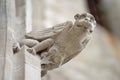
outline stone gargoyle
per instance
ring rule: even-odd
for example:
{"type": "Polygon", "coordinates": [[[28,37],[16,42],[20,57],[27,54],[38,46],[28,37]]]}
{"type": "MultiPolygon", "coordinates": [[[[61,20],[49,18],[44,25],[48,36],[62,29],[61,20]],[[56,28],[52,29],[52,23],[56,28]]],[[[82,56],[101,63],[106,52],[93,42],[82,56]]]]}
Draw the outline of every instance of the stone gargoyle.
{"type": "MultiPolygon", "coordinates": [[[[31,31],[31,32],[26,34],[26,39],[24,39],[19,42],[20,46],[25,45],[29,47],[29,49],[27,51],[34,55],[36,55],[36,54],[40,56],[41,60],[42,75],[43,75],[49,70],[51,70],[60,66],[64,64],[73,58],[77,55],[83,50],[90,39],[91,37],[91,33],[93,32],[96,25],[96,23],[95,19],[92,15],[88,13],[83,13],[85,14],[77,14],[74,16],[75,20],[75,22],[73,23],[70,21],[64,22],[66,23],[59,24],[50,28],[38,31],[31,31]]],[[[13,50],[17,49],[19,48],[16,48],[13,50]]],[[[17,45],[16,47],[18,47],[17,45]]]]}

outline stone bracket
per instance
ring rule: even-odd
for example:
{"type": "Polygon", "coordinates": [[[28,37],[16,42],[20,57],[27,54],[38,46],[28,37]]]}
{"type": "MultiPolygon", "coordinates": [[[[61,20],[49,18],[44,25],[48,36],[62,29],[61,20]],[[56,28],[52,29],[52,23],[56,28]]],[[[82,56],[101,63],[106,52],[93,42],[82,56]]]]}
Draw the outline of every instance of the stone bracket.
{"type": "Polygon", "coordinates": [[[13,75],[13,79],[16,80],[41,80],[41,72],[40,59],[37,55],[33,55],[29,53],[27,52],[29,51],[26,51],[28,47],[24,46],[23,46],[19,52],[14,55],[13,64],[14,62],[13,72],[14,70],[13,75]]]}

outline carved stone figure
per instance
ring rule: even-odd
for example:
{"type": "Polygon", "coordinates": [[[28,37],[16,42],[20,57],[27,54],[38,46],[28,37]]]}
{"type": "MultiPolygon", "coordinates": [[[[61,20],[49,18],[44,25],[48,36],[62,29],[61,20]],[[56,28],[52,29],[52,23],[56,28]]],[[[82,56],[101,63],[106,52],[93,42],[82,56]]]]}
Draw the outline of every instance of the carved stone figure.
{"type": "Polygon", "coordinates": [[[41,61],[42,73],[43,71],[42,75],[44,75],[45,74],[47,70],[51,70],[60,66],[64,64],[73,58],[77,55],[83,50],[90,39],[91,35],[92,31],[93,32],[96,25],[96,22],[94,18],[91,14],[87,13],[83,13],[85,14],[77,14],[74,16],[75,20],[75,22],[73,23],[70,21],[64,22],[66,23],[59,24],[50,28],[38,31],[33,31],[29,33],[26,34],[26,39],[24,39],[20,42],[20,46],[25,45],[27,45],[29,47],[28,51],[33,54],[36,55],[36,54],[40,56],[42,63],[41,61]]]}

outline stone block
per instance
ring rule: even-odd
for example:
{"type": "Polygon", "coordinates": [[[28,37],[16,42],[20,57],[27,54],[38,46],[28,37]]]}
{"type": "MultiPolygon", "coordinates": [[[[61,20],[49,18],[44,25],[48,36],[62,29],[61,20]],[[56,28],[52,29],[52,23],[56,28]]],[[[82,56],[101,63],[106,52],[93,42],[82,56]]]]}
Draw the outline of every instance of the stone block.
{"type": "Polygon", "coordinates": [[[25,47],[24,45],[19,52],[14,55],[14,61],[13,59],[14,65],[14,67],[13,70],[14,68],[13,72],[14,70],[13,76],[14,80],[41,80],[41,72],[40,59],[37,55],[33,55],[27,52],[26,48],[27,49],[26,45],[25,47]]]}

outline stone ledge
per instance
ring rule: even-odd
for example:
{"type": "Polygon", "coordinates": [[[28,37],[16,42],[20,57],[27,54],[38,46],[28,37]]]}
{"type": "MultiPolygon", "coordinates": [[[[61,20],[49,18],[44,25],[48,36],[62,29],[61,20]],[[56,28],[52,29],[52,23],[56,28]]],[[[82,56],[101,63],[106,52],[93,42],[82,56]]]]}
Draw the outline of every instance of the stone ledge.
{"type": "Polygon", "coordinates": [[[14,71],[13,76],[14,80],[42,80],[40,79],[41,73],[40,59],[37,55],[33,55],[31,54],[27,52],[29,51],[25,51],[29,48],[25,46],[23,46],[19,52],[14,55],[13,64],[14,62],[13,73],[14,71]]]}

